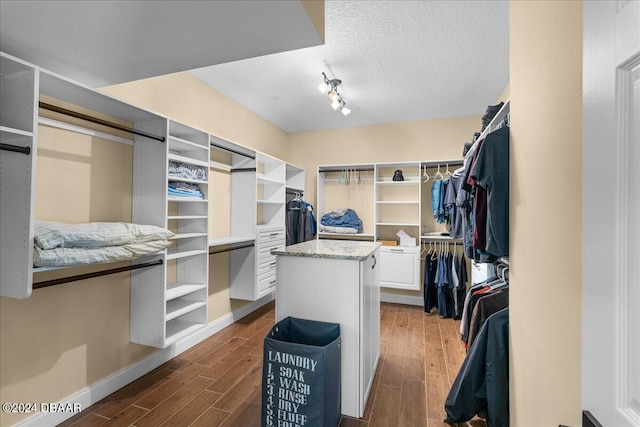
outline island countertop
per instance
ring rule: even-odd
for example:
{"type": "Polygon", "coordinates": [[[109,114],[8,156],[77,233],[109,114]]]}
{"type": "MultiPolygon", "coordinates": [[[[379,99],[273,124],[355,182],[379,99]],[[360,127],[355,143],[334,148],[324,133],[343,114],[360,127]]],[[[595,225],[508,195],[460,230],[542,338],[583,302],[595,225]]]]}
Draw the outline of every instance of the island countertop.
{"type": "Polygon", "coordinates": [[[313,240],[289,246],[282,249],[271,250],[272,255],[338,259],[359,260],[365,260],[377,249],[381,246],[381,243],[375,242],[352,241],[346,240],[313,240]]]}

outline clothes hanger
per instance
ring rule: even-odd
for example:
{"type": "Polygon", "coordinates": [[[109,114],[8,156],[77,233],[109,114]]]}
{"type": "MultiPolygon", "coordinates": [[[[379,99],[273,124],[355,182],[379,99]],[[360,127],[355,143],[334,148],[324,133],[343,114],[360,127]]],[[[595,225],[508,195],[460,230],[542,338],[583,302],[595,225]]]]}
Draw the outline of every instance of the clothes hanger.
{"type": "Polygon", "coordinates": [[[434,178],[436,179],[443,180],[444,178],[444,177],[440,171],[440,164],[438,164],[437,169],[437,171],[434,178]]]}
{"type": "Polygon", "coordinates": [[[438,246],[437,242],[434,242],[434,248],[433,252],[431,256],[431,260],[437,260],[438,258],[438,246]]]}
{"type": "Polygon", "coordinates": [[[427,177],[426,178],[423,182],[423,183],[427,183],[429,181],[430,177],[428,174],[427,168],[426,164],[424,165],[423,166],[423,177],[427,177]]]}

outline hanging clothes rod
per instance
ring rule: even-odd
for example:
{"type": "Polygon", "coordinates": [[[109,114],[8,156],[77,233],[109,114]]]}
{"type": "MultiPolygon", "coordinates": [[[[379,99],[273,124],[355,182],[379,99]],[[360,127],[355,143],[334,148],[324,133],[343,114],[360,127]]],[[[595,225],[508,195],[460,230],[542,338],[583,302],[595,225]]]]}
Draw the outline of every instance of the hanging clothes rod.
{"type": "Polygon", "coordinates": [[[159,136],[122,125],[77,112],[43,102],[39,102],[39,107],[47,110],[77,118],[116,129],[128,132],[151,139],[156,140],[164,143],[166,140],[164,136],[159,136]]]}
{"type": "Polygon", "coordinates": [[[0,150],[21,153],[27,155],[31,154],[31,148],[29,147],[25,147],[17,146],[9,144],[0,143],[0,150]]]}
{"type": "Polygon", "coordinates": [[[287,189],[286,194],[295,195],[299,194],[302,195],[304,194],[304,191],[296,191],[288,190],[287,189]]]}
{"type": "Polygon", "coordinates": [[[456,241],[438,240],[432,240],[429,242],[422,242],[422,245],[425,246],[431,245],[435,246],[444,245],[463,245],[463,242],[456,241]]]}
{"type": "Polygon", "coordinates": [[[129,271],[163,264],[163,260],[160,260],[139,264],[122,267],[114,268],[106,270],[83,274],[45,281],[36,283],[33,284],[33,289],[38,289],[81,280],[113,274],[121,272],[129,271]]]}
{"type": "Polygon", "coordinates": [[[333,172],[347,172],[354,171],[358,172],[365,171],[374,171],[374,168],[352,168],[346,167],[344,168],[340,168],[322,169],[319,171],[320,173],[333,172]]]}
{"type": "Polygon", "coordinates": [[[220,149],[236,154],[252,159],[255,159],[255,156],[238,151],[210,142],[210,145],[219,149],[220,149]]]}
{"type": "Polygon", "coordinates": [[[232,171],[230,172],[254,172],[258,170],[255,168],[235,168],[230,170],[232,171]]]}
{"type": "Polygon", "coordinates": [[[220,253],[227,252],[239,249],[250,248],[256,246],[253,243],[249,244],[240,246],[223,249],[215,251],[209,252],[209,255],[216,254],[220,253]]]}

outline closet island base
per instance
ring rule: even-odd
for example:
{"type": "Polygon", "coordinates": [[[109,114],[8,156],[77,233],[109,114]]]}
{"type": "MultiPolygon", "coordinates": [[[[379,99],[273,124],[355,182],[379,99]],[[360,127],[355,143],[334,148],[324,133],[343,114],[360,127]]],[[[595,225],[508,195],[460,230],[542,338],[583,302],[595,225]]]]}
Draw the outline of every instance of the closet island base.
{"type": "Polygon", "coordinates": [[[299,318],[340,324],[341,343],[341,412],[345,415],[359,418],[363,416],[380,354],[380,323],[379,248],[381,244],[376,242],[319,240],[313,240],[272,251],[276,255],[278,283],[276,289],[276,322],[290,316],[299,318]]]}

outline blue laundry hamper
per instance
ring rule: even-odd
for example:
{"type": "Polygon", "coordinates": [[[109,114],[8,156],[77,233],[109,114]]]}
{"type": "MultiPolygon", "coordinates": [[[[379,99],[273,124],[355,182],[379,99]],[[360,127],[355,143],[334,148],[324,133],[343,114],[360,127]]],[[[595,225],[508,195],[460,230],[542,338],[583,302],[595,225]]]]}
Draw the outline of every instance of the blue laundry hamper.
{"type": "Polygon", "coordinates": [[[278,426],[337,427],[341,418],[341,351],[340,324],[331,323],[288,317],[274,325],[264,340],[264,351],[262,385],[262,408],[261,427],[278,426]]]}

